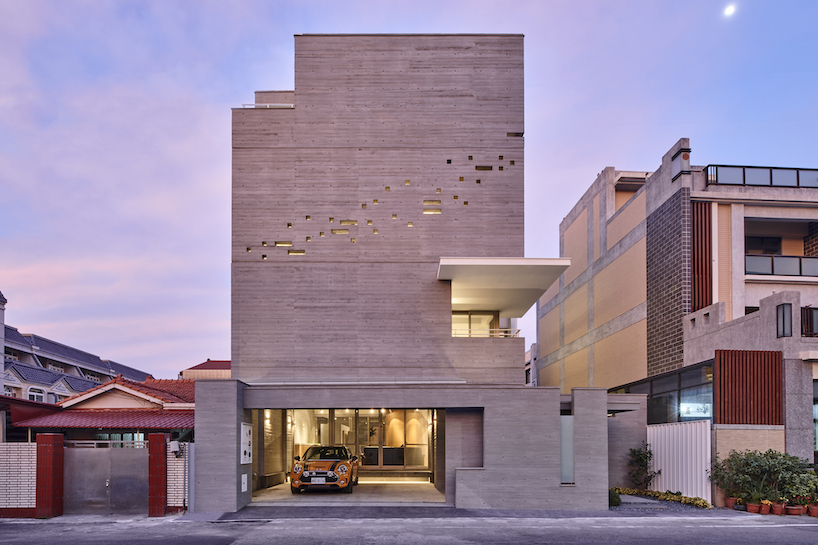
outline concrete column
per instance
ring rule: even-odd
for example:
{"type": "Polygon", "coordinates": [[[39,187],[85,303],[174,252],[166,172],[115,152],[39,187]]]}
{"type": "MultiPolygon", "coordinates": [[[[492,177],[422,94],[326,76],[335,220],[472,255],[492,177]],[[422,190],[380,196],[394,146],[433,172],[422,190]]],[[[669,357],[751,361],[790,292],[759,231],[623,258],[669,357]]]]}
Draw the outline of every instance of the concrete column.
{"type": "Polygon", "coordinates": [[[232,380],[196,380],[197,409],[195,416],[196,441],[195,474],[195,512],[235,512],[250,503],[252,495],[252,465],[240,463],[240,447],[239,438],[241,422],[250,422],[250,412],[243,409],[245,384],[240,381],[232,380]],[[242,490],[242,475],[247,480],[246,490],[242,490]]]}
{"type": "Polygon", "coordinates": [[[600,388],[572,388],[572,410],[574,418],[574,479],[580,505],[584,504],[593,509],[607,509],[608,468],[608,445],[607,390],[600,388]]]}
{"type": "MultiPolygon", "coordinates": [[[[814,432],[813,413],[813,385],[812,364],[798,359],[783,359],[784,400],[785,448],[788,454],[807,459],[811,464],[814,454],[813,436],[814,432]]],[[[794,304],[794,313],[797,307],[794,304]]]]}

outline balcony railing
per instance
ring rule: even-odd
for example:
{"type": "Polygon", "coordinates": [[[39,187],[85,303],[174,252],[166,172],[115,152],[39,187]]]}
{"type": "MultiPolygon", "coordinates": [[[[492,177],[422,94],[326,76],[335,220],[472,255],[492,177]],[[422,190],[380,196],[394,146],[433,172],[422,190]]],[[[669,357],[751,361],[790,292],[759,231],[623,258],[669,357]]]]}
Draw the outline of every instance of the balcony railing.
{"type": "Polygon", "coordinates": [[[502,337],[518,337],[520,330],[518,329],[507,329],[452,329],[452,337],[459,337],[486,338],[493,337],[497,338],[502,337]]]}
{"type": "Polygon", "coordinates": [[[745,274],[760,275],[795,276],[803,276],[818,277],[818,257],[794,256],[766,255],[745,255],[745,274]]]}
{"type": "Polygon", "coordinates": [[[706,185],[788,187],[818,188],[818,169],[785,168],[720,165],[707,165],[706,170],[707,176],[706,185]]]}

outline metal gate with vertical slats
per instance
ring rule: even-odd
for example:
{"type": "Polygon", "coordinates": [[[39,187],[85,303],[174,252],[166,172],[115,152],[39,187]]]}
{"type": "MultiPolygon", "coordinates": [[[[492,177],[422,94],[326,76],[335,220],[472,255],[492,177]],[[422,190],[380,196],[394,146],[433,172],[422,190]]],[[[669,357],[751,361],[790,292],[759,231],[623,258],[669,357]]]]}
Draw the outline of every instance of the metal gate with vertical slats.
{"type": "Polygon", "coordinates": [[[651,488],[658,491],[680,491],[685,496],[702,498],[711,502],[711,484],[708,474],[711,464],[711,440],[709,419],[688,422],[650,425],[647,428],[647,441],[653,453],[653,471],[662,471],[653,482],[651,488]]]}
{"type": "Polygon", "coordinates": [[[148,514],[148,450],[146,442],[87,441],[83,442],[66,441],[64,464],[64,514],[148,514]],[[125,448],[111,448],[112,446],[125,448]]]}

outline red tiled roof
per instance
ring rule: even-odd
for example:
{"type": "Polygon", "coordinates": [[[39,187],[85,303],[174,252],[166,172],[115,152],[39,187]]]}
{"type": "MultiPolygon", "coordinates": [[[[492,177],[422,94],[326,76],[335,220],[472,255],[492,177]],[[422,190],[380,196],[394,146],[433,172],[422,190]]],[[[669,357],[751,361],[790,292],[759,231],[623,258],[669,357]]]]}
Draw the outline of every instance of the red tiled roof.
{"type": "Polygon", "coordinates": [[[231,370],[231,360],[211,360],[209,359],[205,362],[197,365],[185,370],[231,370]]]}
{"type": "Polygon", "coordinates": [[[14,426],[32,428],[92,428],[115,429],[194,429],[194,410],[132,409],[78,409],[76,410],[66,410],[54,414],[32,418],[21,422],[16,422],[14,426]]]}
{"type": "Polygon", "coordinates": [[[148,378],[143,382],[138,384],[143,384],[148,387],[170,394],[180,399],[182,402],[191,403],[195,402],[195,381],[190,379],[160,379],[148,378]]]}
{"type": "Polygon", "coordinates": [[[194,403],[195,384],[195,380],[169,379],[164,380],[149,378],[142,382],[134,381],[118,376],[116,378],[81,393],[68,398],[60,402],[59,405],[63,405],[67,402],[75,399],[80,396],[85,396],[92,392],[99,390],[113,384],[118,384],[131,389],[154,397],[169,403],[194,403]]]}

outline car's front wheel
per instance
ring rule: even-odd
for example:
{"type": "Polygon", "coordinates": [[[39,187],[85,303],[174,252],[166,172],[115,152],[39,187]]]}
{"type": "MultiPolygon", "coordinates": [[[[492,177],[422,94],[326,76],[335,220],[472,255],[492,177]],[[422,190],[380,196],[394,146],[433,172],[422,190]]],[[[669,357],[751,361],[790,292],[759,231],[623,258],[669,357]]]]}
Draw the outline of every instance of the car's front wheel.
{"type": "Polygon", "coordinates": [[[352,494],[354,490],[353,484],[351,481],[343,490],[344,492],[348,494],[352,494]]]}
{"type": "Polygon", "coordinates": [[[291,493],[294,494],[299,494],[301,491],[302,490],[298,487],[292,486],[291,484],[291,493]]]}

